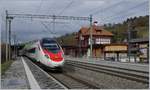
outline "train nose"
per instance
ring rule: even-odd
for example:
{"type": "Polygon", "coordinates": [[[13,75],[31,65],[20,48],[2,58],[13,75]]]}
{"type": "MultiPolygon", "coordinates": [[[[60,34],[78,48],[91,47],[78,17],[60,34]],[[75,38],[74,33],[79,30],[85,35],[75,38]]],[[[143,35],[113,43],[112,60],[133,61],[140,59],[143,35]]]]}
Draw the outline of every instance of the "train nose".
{"type": "Polygon", "coordinates": [[[50,59],[54,61],[58,62],[63,60],[62,56],[54,55],[55,56],[50,56],[50,59]]]}
{"type": "Polygon", "coordinates": [[[45,57],[53,61],[58,62],[62,61],[63,59],[63,55],[61,54],[64,54],[60,51],[57,53],[55,53],[49,52],[45,50],[44,53],[45,51],[45,57]]]}

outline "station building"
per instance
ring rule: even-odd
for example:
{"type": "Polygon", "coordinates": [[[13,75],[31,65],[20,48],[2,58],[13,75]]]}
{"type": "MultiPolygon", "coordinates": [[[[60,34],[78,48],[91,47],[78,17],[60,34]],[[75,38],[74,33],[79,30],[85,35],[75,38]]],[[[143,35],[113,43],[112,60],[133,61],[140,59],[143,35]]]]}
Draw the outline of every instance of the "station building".
{"type": "Polygon", "coordinates": [[[149,62],[149,38],[139,38],[137,39],[133,39],[130,41],[131,47],[131,52],[134,56],[139,57],[141,63],[142,62],[149,62]]]}
{"type": "MultiPolygon", "coordinates": [[[[104,29],[103,28],[103,27],[95,25],[93,25],[92,28],[92,40],[93,38],[92,42],[93,40],[92,49],[92,57],[95,58],[102,58],[104,59],[113,57],[113,58],[117,59],[118,57],[118,60],[120,56],[127,56],[127,45],[125,43],[115,44],[112,43],[111,40],[113,36],[114,35],[110,32],[104,29]]],[[[68,55],[76,57],[80,56],[85,57],[89,57],[90,55],[90,27],[81,27],[81,29],[79,31],[76,35],[75,39],[73,40],[74,42],[74,44],[67,45],[63,45],[63,49],[65,53],[65,55],[68,55]]]]}
{"type": "Polygon", "coordinates": [[[128,47],[126,43],[116,43],[118,44],[114,43],[116,44],[109,44],[105,45],[104,50],[104,59],[107,60],[107,59],[111,60],[112,59],[113,60],[125,62],[122,60],[125,58],[127,58],[127,47],[128,47]]]}
{"type": "MultiPolygon", "coordinates": [[[[104,58],[104,48],[106,44],[111,44],[111,39],[113,36],[114,35],[110,32],[104,29],[103,28],[103,27],[95,25],[93,25],[92,28],[92,47],[93,45],[92,50],[92,57],[97,58],[104,58]]],[[[76,39],[77,39],[78,47],[80,48],[78,48],[81,55],[82,56],[89,57],[90,55],[90,27],[81,27],[81,28],[78,33],[76,39]]]]}
{"type": "MultiPolygon", "coordinates": [[[[107,60],[111,60],[111,59],[116,61],[127,62],[128,56],[128,46],[127,42],[121,43],[112,43],[111,40],[114,35],[110,32],[104,29],[100,26],[94,25],[92,27],[92,40],[93,38],[92,43],[92,57],[95,58],[101,58],[107,60]]],[[[75,44],[67,45],[63,45],[63,48],[65,55],[69,55],[75,57],[89,57],[90,55],[90,27],[81,27],[79,31],[80,32],[77,32],[75,37],[73,41],[74,43],[75,44]]],[[[132,61],[128,61],[131,62],[139,62],[140,59],[140,62],[148,62],[149,56],[149,40],[148,38],[146,39],[132,39],[130,42],[131,55],[132,61]]]]}

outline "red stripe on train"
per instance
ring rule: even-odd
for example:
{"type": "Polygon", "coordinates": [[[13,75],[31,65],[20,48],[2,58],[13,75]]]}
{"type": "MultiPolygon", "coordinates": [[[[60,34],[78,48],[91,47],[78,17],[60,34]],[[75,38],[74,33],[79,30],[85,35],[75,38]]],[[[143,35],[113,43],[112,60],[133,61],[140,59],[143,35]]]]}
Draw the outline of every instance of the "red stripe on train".
{"type": "Polygon", "coordinates": [[[49,56],[49,58],[53,61],[58,62],[63,60],[62,53],[62,51],[60,51],[57,53],[53,53],[49,51],[45,50],[43,50],[45,54],[49,56]]]}

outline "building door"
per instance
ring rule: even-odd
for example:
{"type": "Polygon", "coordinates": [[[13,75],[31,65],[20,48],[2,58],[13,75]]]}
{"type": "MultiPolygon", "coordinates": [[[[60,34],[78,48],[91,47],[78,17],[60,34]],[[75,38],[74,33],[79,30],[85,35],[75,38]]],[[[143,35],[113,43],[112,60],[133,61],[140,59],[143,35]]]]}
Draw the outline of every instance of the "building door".
{"type": "Polygon", "coordinates": [[[96,50],[96,57],[99,58],[101,57],[101,50],[102,49],[98,48],[96,50]]]}

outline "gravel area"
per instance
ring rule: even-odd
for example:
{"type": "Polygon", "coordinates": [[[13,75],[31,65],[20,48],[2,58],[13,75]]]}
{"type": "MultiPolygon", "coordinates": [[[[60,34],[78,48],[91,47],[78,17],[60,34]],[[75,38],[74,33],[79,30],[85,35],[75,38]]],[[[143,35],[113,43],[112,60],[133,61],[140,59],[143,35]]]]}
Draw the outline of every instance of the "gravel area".
{"type": "Polygon", "coordinates": [[[9,69],[5,72],[6,73],[2,75],[1,78],[1,88],[4,89],[29,89],[30,88],[28,80],[25,72],[23,64],[20,58],[17,59],[17,60],[13,62],[9,69]]]}
{"type": "Polygon", "coordinates": [[[49,77],[40,70],[34,65],[33,65],[31,61],[30,62],[27,58],[23,58],[25,59],[25,61],[29,67],[31,71],[38,83],[41,89],[63,89],[63,87],[61,86],[55,81],[51,78],[49,77]]]}
{"type": "Polygon", "coordinates": [[[102,73],[98,73],[94,71],[84,69],[76,67],[66,64],[64,69],[65,69],[68,74],[72,74],[77,77],[80,77],[87,80],[92,83],[94,83],[100,87],[102,89],[148,89],[148,84],[138,83],[140,82],[133,81],[118,77],[102,73]]]}

